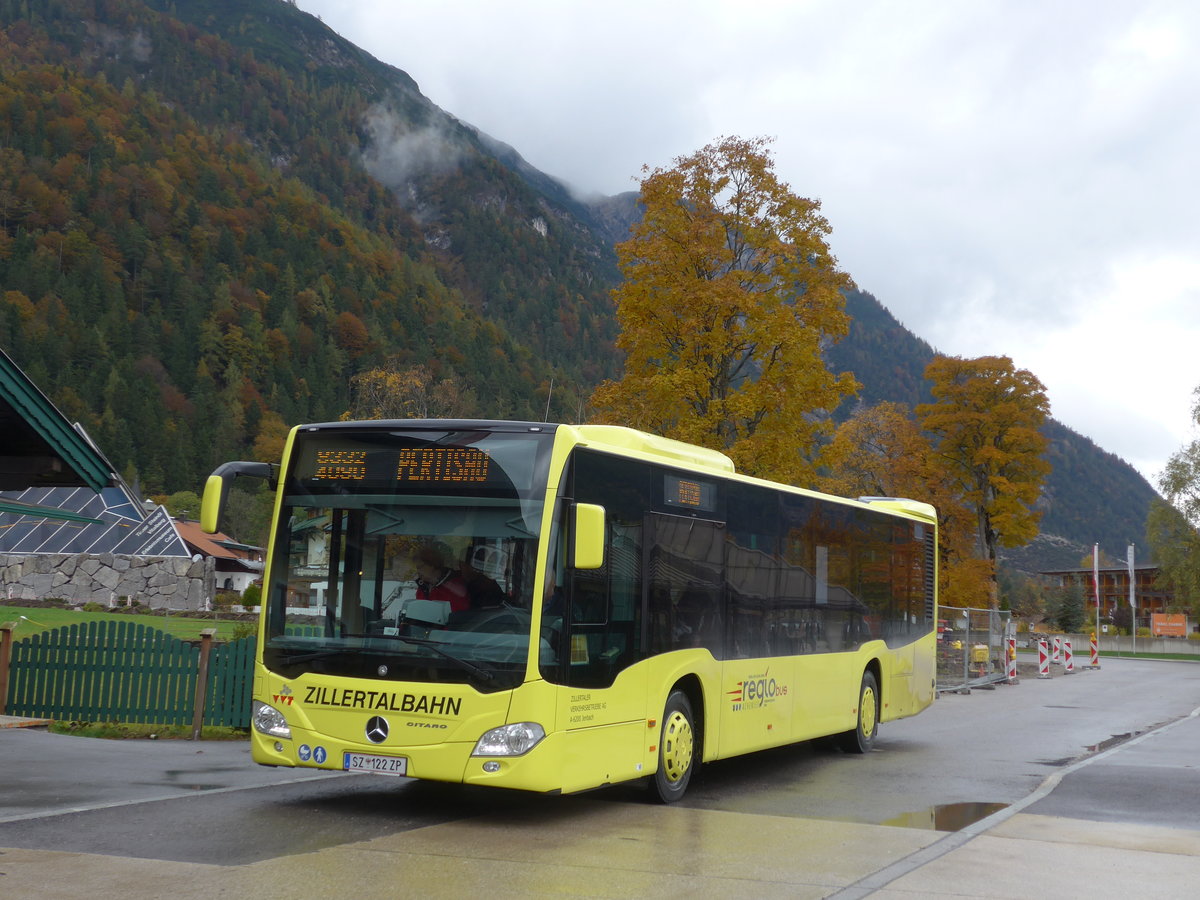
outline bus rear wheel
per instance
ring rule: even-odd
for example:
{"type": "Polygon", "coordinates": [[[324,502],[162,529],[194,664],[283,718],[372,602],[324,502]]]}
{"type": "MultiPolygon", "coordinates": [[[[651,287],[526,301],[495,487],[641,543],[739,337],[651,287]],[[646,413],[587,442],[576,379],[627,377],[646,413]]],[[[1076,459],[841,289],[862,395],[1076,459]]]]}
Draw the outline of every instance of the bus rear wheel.
{"type": "Polygon", "coordinates": [[[695,743],[696,733],[691,705],[687,695],[681,691],[674,691],[669,695],[663,714],[658,753],[658,768],[652,780],[656,798],[664,803],[674,802],[684,794],[697,764],[695,743]]]}
{"type": "Polygon", "coordinates": [[[869,752],[873,746],[878,732],[879,710],[879,693],[876,679],[872,671],[865,671],[860,686],[856,728],[838,735],[838,742],[843,752],[860,754],[869,752]]]}

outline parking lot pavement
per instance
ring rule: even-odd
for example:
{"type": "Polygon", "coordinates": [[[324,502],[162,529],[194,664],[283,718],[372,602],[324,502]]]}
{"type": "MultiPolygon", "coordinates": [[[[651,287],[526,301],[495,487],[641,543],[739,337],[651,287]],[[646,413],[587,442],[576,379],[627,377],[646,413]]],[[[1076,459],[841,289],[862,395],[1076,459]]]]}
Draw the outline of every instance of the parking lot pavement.
{"type": "Polygon", "coordinates": [[[0,822],[166,799],[205,791],[237,789],[339,775],[314,774],[311,770],[270,769],[251,764],[248,741],[113,741],[53,734],[36,727],[10,727],[0,730],[0,822]]]}
{"type": "MultiPolygon", "coordinates": [[[[1200,874],[1200,831],[1189,828],[1198,782],[1190,748],[1200,745],[1200,719],[1195,714],[1058,771],[1024,801],[953,833],[822,820],[616,802],[584,797],[556,806],[510,807],[506,813],[477,815],[308,852],[298,852],[241,865],[218,865],[27,849],[0,850],[0,880],[5,896],[61,898],[195,898],[251,893],[262,898],[323,897],[351,893],[358,898],[413,896],[449,897],[486,891],[490,896],[669,897],[915,898],[919,897],[1008,898],[1085,895],[1091,898],[1191,898],[1200,874]],[[1095,778],[1133,780],[1149,773],[1150,792],[1118,792],[1089,801],[1095,778]],[[1166,783],[1180,796],[1154,798],[1166,783]]],[[[139,756],[141,780],[155,781],[159,795],[170,786],[165,766],[182,766],[175,790],[219,778],[223,790],[279,773],[244,764],[244,746],[164,742],[139,756]],[[158,760],[159,778],[151,777],[149,760],[158,760]]],[[[14,772],[36,771],[52,762],[36,759],[37,732],[24,737],[2,732],[0,750],[8,776],[0,807],[10,800],[14,772]],[[9,763],[14,746],[34,755],[9,763]]],[[[126,793],[138,787],[127,775],[117,778],[126,793]]]]}
{"type": "Polygon", "coordinates": [[[1200,867],[1200,833],[1018,814],[994,829],[964,841],[924,830],[587,800],[585,815],[577,805],[568,820],[544,816],[531,820],[483,817],[458,821],[309,853],[278,857],[239,867],[31,850],[0,850],[0,867],[6,895],[53,898],[206,898],[236,894],[268,898],[316,898],[352,894],[361,899],[407,896],[454,897],[483,893],[493,897],[569,896],[580,897],[753,897],[1008,898],[1085,895],[1091,898],[1192,897],[1200,867]]]}
{"type": "Polygon", "coordinates": [[[1141,898],[1192,898],[1200,875],[1200,832],[1194,810],[1200,800],[1200,773],[1194,766],[1195,747],[1200,745],[1200,709],[1192,714],[1069,766],[1050,777],[1027,799],[968,827],[832,896],[842,900],[863,897],[893,898],[936,897],[1020,898],[1027,896],[1087,896],[1092,900],[1141,898]]]}

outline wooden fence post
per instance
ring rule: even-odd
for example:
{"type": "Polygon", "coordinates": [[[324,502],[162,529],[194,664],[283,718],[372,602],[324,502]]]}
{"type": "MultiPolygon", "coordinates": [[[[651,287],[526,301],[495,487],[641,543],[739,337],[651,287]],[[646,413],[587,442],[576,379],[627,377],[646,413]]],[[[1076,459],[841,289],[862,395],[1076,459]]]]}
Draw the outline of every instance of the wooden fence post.
{"type": "Polygon", "coordinates": [[[213,641],[216,629],[211,628],[201,630],[201,641],[198,672],[195,689],[195,696],[192,729],[192,740],[200,740],[205,710],[209,664],[213,641]]]}
{"type": "Polygon", "coordinates": [[[11,660],[12,640],[12,633],[18,623],[12,622],[0,623],[0,715],[5,715],[9,678],[9,669],[11,660]]]}

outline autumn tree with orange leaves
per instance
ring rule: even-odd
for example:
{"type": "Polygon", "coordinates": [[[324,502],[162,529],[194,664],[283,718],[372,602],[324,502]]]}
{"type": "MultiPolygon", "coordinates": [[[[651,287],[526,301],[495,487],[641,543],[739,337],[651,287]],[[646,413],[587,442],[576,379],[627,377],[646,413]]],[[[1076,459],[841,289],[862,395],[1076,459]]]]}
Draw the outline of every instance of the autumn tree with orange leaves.
{"type": "Polygon", "coordinates": [[[360,373],[351,379],[352,407],[341,418],[348,420],[466,417],[474,413],[476,405],[475,394],[464,386],[454,374],[439,378],[425,365],[402,367],[394,360],[386,365],[360,373]]]}
{"type": "Polygon", "coordinates": [[[885,496],[910,498],[930,503],[937,509],[939,522],[939,594],[953,606],[984,607],[990,602],[991,565],[975,557],[975,519],[973,511],[964,505],[943,460],[916,422],[908,405],[892,402],[885,402],[859,409],[837,429],[822,458],[827,471],[819,486],[826,492],[847,496],[885,496]]]}
{"type": "Polygon", "coordinates": [[[952,480],[953,487],[974,514],[975,558],[986,561],[991,567],[990,605],[996,606],[998,597],[995,569],[999,547],[1019,547],[1036,537],[1041,514],[1035,507],[1044,480],[1051,467],[1044,454],[1049,440],[1039,431],[1049,415],[1049,403],[1044,386],[1030,371],[1016,368],[1009,357],[982,357],[973,359],[939,356],[926,368],[925,375],[932,383],[933,403],[919,405],[916,410],[922,428],[934,437],[934,446],[952,480]]]}
{"type": "Polygon", "coordinates": [[[621,333],[616,343],[626,355],[623,378],[603,383],[591,398],[598,420],[632,426],[728,453],[741,471],[790,483],[811,483],[815,476],[812,461],[826,418],[814,412],[831,410],[857,386],[850,373],[832,374],[821,357],[822,343],[845,335],[849,327],[842,292],[853,284],[838,268],[825,239],[831,231],[818,202],[797,196],[776,174],[766,138],[746,140],[730,136],[676,161],[672,168],[645,170],[640,192],[645,216],[616,251],[624,280],[613,292],[621,333]]]}

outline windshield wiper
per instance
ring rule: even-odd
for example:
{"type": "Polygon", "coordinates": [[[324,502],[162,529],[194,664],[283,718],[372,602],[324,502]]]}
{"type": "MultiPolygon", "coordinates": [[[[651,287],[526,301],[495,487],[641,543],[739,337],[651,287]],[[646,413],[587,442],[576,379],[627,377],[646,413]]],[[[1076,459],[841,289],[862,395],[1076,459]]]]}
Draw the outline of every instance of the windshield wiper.
{"type": "Polygon", "coordinates": [[[538,536],[526,528],[522,517],[516,517],[504,522],[505,527],[510,529],[517,534],[527,538],[534,538],[538,536]]]}
{"type": "Polygon", "coordinates": [[[401,641],[415,645],[425,647],[447,659],[469,672],[488,682],[494,680],[494,675],[489,671],[455,655],[444,649],[439,642],[433,640],[399,635],[355,633],[343,635],[345,637],[355,637],[401,641]]]}
{"type": "MultiPolygon", "coordinates": [[[[285,662],[288,664],[295,664],[333,656],[346,652],[347,648],[336,648],[311,651],[288,657],[285,662]]],[[[281,652],[288,653],[292,652],[285,648],[278,648],[281,652]]]]}

